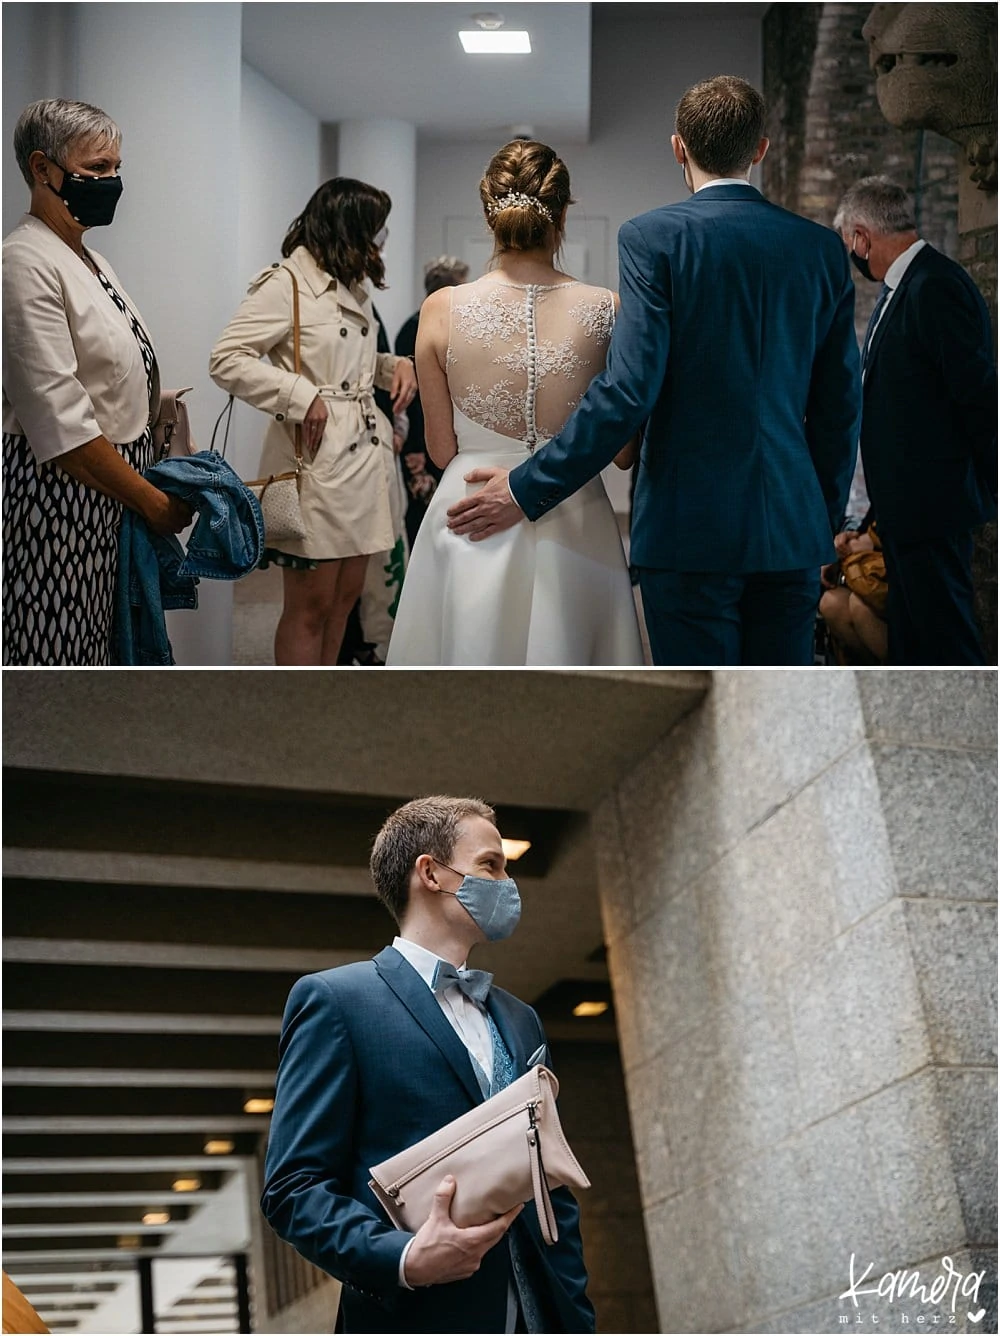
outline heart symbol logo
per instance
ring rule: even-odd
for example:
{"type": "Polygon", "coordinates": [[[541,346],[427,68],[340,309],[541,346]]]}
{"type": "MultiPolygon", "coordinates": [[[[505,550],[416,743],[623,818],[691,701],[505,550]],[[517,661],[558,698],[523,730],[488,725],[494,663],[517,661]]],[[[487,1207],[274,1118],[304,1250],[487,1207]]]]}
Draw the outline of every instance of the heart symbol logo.
{"type": "Polygon", "coordinates": [[[974,1323],[980,1322],[983,1318],[985,1314],[985,1309],[982,1308],[975,1313],[967,1313],[968,1318],[974,1323]]]}

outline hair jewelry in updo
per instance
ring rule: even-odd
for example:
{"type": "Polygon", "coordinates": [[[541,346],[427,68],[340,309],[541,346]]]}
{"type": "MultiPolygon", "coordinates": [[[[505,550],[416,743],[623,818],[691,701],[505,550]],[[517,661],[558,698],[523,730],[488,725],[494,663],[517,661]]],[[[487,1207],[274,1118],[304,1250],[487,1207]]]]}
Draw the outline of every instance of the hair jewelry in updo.
{"type": "Polygon", "coordinates": [[[551,241],[551,228],[558,230],[564,209],[572,202],[568,169],[552,148],[536,141],[517,138],[501,148],[491,160],[480,183],[480,194],[489,227],[494,234],[496,253],[507,250],[532,250],[551,241]]]}

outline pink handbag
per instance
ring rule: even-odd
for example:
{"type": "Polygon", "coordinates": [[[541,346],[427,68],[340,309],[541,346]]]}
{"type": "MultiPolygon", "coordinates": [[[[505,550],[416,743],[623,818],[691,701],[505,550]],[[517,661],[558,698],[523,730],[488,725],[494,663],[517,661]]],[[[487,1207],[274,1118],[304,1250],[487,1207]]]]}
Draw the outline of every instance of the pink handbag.
{"type": "Polygon", "coordinates": [[[415,1233],[431,1214],[434,1194],[445,1174],[452,1174],[457,1184],[451,1207],[451,1219],[462,1228],[487,1222],[517,1205],[534,1199],[543,1237],[549,1246],[558,1240],[558,1230],[549,1191],[558,1186],[585,1189],[591,1185],[568,1145],[555,1107],[559,1084],[551,1071],[539,1064],[502,1091],[404,1151],[371,1168],[370,1188],[395,1226],[415,1233]]]}

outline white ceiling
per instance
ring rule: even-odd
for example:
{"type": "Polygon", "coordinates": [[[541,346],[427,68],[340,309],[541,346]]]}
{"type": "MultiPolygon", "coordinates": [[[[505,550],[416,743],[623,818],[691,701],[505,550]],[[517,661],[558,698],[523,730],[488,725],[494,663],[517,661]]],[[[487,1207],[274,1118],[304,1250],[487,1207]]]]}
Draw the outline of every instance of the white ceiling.
{"type": "Polygon", "coordinates": [[[249,64],[324,122],[377,118],[400,119],[415,123],[424,137],[503,139],[515,126],[530,125],[534,134],[569,142],[586,142],[590,123],[591,5],[584,3],[533,3],[528,0],[505,0],[501,3],[399,3],[368,0],[364,3],[252,3],[243,5],[243,55],[249,64]],[[473,13],[501,13],[508,28],[527,28],[533,47],[530,55],[475,56],[465,55],[458,38],[459,29],[474,28],[473,13]]]}

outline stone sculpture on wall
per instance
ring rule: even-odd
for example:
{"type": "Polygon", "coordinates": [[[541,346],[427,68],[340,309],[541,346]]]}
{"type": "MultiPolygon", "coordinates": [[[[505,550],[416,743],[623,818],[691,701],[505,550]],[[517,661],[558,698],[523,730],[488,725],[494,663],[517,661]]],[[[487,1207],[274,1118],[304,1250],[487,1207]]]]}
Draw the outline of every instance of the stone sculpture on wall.
{"type": "Polygon", "coordinates": [[[880,109],[889,123],[901,129],[931,129],[963,146],[971,170],[969,174],[978,189],[995,195],[997,188],[997,38],[995,4],[909,3],[874,5],[862,31],[868,43],[870,63],[877,76],[876,90],[880,109]]]}

